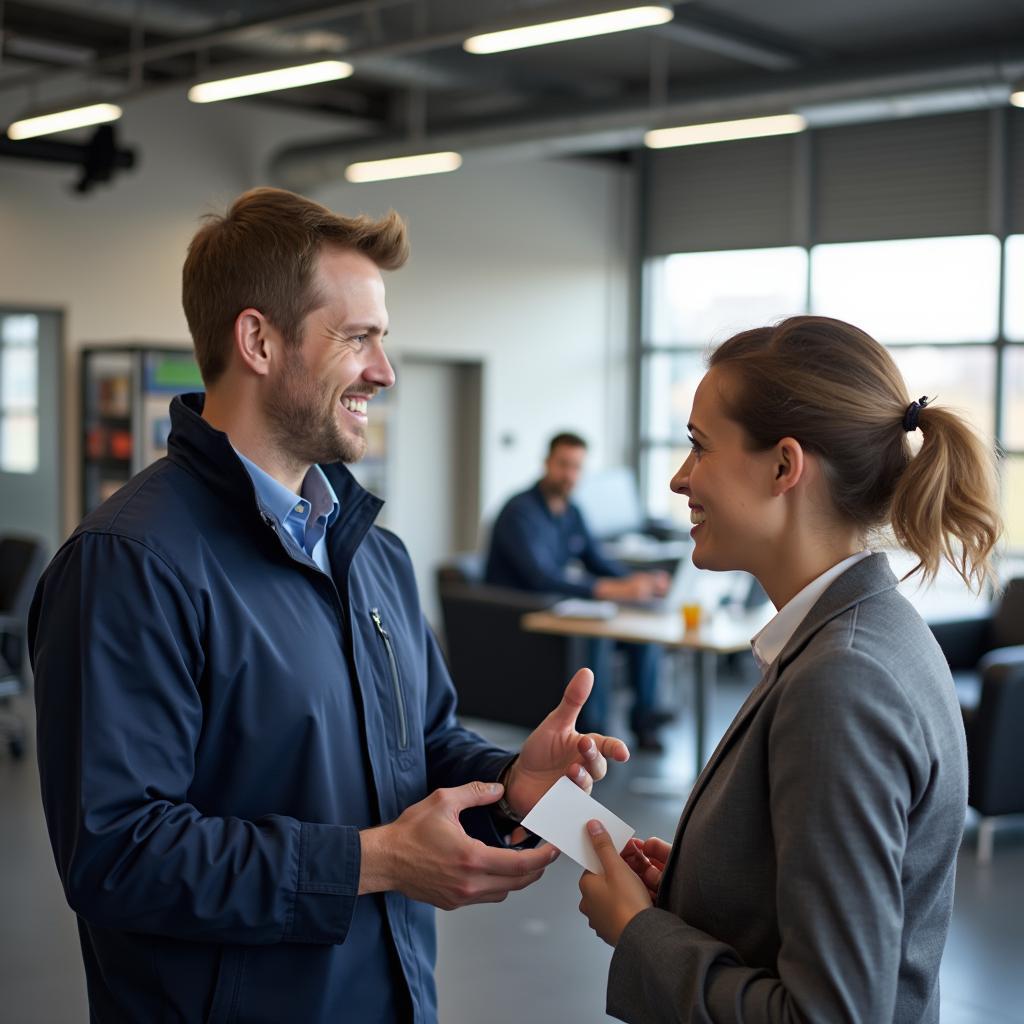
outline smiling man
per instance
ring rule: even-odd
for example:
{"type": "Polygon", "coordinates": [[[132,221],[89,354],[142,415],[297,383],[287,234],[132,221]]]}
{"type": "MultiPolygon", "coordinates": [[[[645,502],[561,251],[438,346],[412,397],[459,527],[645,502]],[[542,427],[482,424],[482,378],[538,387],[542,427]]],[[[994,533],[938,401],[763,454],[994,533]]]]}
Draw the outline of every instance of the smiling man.
{"type": "Polygon", "coordinates": [[[418,604],[412,568],[400,540],[372,524],[381,506],[342,465],[361,458],[374,395],[395,382],[383,344],[388,327],[381,270],[400,268],[408,252],[401,218],[345,218],[289,192],[259,188],[240,197],[224,217],[210,218],[192,241],[183,272],[183,302],[207,392],[174,399],[168,453],[85,519],[43,574],[30,615],[43,801],[58,869],[79,926],[93,1021],[435,1022],[433,908],[497,901],[537,880],[555,855],[551,848],[512,849],[503,837],[563,773],[585,789],[628,753],[621,741],[574,729],[593,680],[585,669],[572,678],[561,702],[514,756],[458,725],[451,679],[418,604]]]}

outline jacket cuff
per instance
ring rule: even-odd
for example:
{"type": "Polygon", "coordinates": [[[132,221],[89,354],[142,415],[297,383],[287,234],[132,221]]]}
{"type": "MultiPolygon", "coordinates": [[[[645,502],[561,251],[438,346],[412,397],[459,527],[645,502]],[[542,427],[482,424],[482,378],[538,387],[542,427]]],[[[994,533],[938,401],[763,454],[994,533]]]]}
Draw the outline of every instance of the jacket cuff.
{"type": "Polygon", "coordinates": [[[298,877],[293,907],[283,938],[285,942],[335,944],[345,941],[356,905],[361,864],[361,845],[358,828],[347,826],[301,823],[298,877]]]}

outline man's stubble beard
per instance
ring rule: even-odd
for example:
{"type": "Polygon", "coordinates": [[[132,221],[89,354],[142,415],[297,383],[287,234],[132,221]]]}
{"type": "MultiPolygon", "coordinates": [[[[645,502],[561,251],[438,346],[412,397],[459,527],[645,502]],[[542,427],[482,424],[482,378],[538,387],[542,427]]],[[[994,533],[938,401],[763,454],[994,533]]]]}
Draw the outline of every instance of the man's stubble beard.
{"type": "Polygon", "coordinates": [[[268,398],[266,410],[273,441],[278,448],[299,463],[306,464],[355,463],[364,456],[368,444],[362,432],[355,436],[347,435],[340,430],[336,417],[337,413],[329,385],[314,380],[296,358],[288,367],[277,388],[268,398]]]}

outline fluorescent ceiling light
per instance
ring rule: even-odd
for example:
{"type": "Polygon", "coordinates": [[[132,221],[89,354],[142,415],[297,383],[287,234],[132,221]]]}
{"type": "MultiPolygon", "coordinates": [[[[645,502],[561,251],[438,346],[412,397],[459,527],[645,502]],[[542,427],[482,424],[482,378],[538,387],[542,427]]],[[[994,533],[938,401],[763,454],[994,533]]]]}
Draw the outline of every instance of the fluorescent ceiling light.
{"type": "Polygon", "coordinates": [[[665,148],[794,133],[802,131],[806,128],[806,120],[800,114],[788,114],[658,129],[647,132],[644,137],[645,145],[651,148],[665,148]]]}
{"type": "Polygon", "coordinates": [[[457,152],[438,152],[410,156],[355,163],[348,166],[345,171],[345,178],[350,182],[361,182],[383,180],[454,171],[462,165],[462,157],[457,152]]]}
{"type": "Polygon", "coordinates": [[[474,54],[487,54],[528,47],[664,24],[673,18],[673,9],[663,6],[643,6],[538,24],[478,35],[464,40],[463,49],[474,54]]]}
{"type": "Polygon", "coordinates": [[[106,103],[98,103],[19,120],[11,124],[7,130],[8,137],[13,140],[22,140],[88,126],[114,121],[122,117],[122,109],[114,104],[106,103]]]}
{"type": "Polygon", "coordinates": [[[1024,88],[1020,88],[1013,92],[1012,92],[1009,98],[1010,103],[1014,106],[1024,108],[1024,88]]]}
{"type": "Polygon", "coordinates": [[[353,73],[353,66],[341,61],[329,60],[197,84],[188,91],[188,100],[198,103],[208,103],[346,78],[353,73]]]}

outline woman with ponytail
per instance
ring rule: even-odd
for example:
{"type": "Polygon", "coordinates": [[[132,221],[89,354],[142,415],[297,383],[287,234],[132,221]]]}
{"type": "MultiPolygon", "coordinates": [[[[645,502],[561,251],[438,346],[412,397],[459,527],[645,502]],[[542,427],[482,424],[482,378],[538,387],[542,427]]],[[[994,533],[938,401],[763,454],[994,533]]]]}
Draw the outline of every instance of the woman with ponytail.
{"type": "Polygon", "coordinates": [[[608,989],[608,1013],[633,1022],[848,1022],[913,1024],[939,1021],[939,966],[952,908],[955,862],[966,812],[967,770],[963,726],[949,668],[927,626],[903,595],[883,553],[868,550],[870,540],[888,533],[917,557],[915,572],[930,582],[945,558],[968,584],[979,587],[992,577],[990,557],[1000,532],[993,454],[958,415],[925,396],[912,401],[891,355],[863,331],[835,319],[801,316],[735,336],[716,349],[693,401],[691,452],[670,485],[690,504],[696,566],[714,570],[746,570],[757,577],[779,612],[751,643],[762,675],[694,786],[671,845],[659,839],[633,840],[620,857],[597,821],[589,828],[605,872],[581,878],[582,911],[600,936],[614,946],[608,989]]]}

